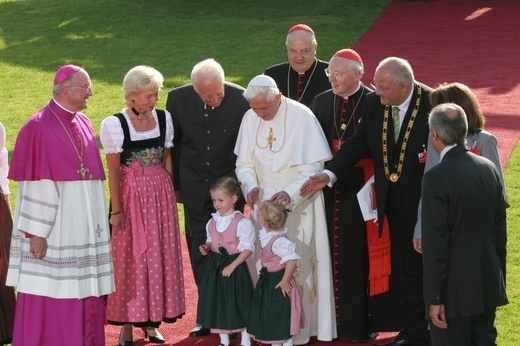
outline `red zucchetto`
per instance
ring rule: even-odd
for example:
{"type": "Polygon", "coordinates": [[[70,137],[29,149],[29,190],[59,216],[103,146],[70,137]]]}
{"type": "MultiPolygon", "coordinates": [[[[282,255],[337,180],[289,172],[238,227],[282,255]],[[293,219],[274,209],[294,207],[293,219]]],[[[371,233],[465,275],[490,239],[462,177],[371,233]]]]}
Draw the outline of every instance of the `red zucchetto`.
{"type": "Polygon", "coordinates": [[[355,51],[351,49],[343,49],[341,50],[340,50],[334,54],[334,57],[339,57],[356,61],[363,63],[363,62],[359,54],[355,51]]]}
{"type": "Polygon", "coordinates": [[[299,30],[307,31],[315,35],[314,30],[313,32],[312,28],[305,24],[298,24],[296,25],[295,25],[289,29],[288,33],[290,33],[294,31],[299,30]]]}

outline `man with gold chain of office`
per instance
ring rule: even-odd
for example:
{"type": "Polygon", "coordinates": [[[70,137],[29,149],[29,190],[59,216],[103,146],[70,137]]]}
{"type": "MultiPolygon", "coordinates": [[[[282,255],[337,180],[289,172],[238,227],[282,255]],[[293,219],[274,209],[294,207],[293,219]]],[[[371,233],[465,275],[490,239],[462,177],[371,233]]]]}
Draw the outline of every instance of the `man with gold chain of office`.
{"type": "Polygon", "coordinates": [[[385,345],[428,345],[429,339],[422,288],[422,256],[413,250],[412,236],[417,218],[417,209],[421,192],[421,182],[424,170],[429,130],[428,125],[428,113],[432,109],[428,98],[430,88],[414,80],[413,70],[405,59],[390,57],[380,62],[375,73],[373,87],[376,92],[367,94],[364,114],[356,132],[342,147],[326,166],[324,172],[311,177],[302,187],[300,192],[302,196],[311,196],[326,185],[330,186],[337,180],[348,178],[350,172],[358,160],[366,155],[372,157],[375,173],[375,192],[377,203],[377,217],[380,237],[384,231],[388,219],[391,253],[391,274],[389,282],[389,291],[375,297],[374,304],[378,304],[377,300],[384,301],[385,311],[381,311],[383,318],[373,317],[373,329],[379,331],[400,330],[395,340],[385,345]]]}

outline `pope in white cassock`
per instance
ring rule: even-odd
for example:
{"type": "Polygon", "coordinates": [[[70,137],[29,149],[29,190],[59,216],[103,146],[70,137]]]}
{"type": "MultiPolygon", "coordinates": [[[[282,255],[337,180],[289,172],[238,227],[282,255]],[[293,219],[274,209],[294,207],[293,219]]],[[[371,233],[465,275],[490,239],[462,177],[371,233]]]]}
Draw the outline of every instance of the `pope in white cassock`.
{"type": "MultiPolygon", "coordinates": [[[[236,172],[248,204],[252,208],[251,219],[255,220],[255,209],[263,200],[270,199],[285,206],[290,210],[287,223],[289,239],[296,243],[296,252],[303,257],[297,265],[294,275],[297,281],[308,326],[294,337],[294,344],[303,344],[309,342],[311,336],[317,336],[318,340],[329,341],[337,337],[330,255],[323,198],[321,192],[309,200],[299,196],[299,188],[310,177],[323,169],[324,163],[332,157],[330,150],[318,121],[307,107],[282,95],[271,77],[260,75],[252,79],[244,94],[251,107],[245,114],[241,124],[235,150],[237,157],[236,172]]],[[[257,253],[254,259],[257,272],[260,266],[257,253]]]]}

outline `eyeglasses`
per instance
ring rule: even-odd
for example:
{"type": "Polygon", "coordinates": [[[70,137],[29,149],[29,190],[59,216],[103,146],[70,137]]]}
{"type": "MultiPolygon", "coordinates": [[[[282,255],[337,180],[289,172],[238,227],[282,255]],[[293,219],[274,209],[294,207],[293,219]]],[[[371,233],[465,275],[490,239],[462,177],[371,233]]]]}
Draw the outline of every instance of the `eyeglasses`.
{"type": "Polygon", "coordinates": [[[375,81],[372,81],[370,84],[371,88],[377,93],[379,93],[379,95],[383,96],[388,93],[391,89],[397,85],[399,85],[402,83],[396,83],[391,86],[392,87],[387,88],[383,88],[376,86],[375,81]]]}
{"type": "Polygon", "coordinates": [[[85,86],[69,86],[69,88],[80,89],[82,89],[86,91],[87,92],[92,92],[93,90],[91,86],[89,85],[85,86]]]}
{"type": "Polygon", "coordinates": [[[331,72],[329,68],[328,68],[324,70],[327,77],[334,76],[335,79],[341,79],[343,75],[351,71],[351,70],[346,71],[341,73],[339,72],[331,72]]]}

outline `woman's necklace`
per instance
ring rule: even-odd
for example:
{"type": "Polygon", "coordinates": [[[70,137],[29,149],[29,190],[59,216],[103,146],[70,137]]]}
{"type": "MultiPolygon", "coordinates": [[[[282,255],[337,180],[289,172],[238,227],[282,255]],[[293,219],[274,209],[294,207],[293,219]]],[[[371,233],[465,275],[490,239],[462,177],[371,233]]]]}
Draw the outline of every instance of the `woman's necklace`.
{"type": "Polygon", "coordinates": [[[268,147],[270,148],[268,149],[274,153],[278,153],[282,148],[285,142],[286,138],[286,131],[287,109],[287,104],[285,101],[284,127],[284,136],[283,141],[279,149],[277,150],[272,150],[273,142],[277,140],[276,139],[273,134],[273,130],[271,126],[270,129],[269,134],[266,138],[267,143],[263,147],[258,144],[258,138],[260,130],[260,127],[262,123],[262,120],[260,119],[256,135],[256,146],[261,149],[265,149],[268,147]]]}
{"type": "MultiPolygon", "coordinates": [[[[73,146],[78,157],[80,162],[80,169],[77,170],[77,174],[81,174],[83,180],[84,179],[86,178],[86,173],[88,173],[89,169],[84,166],[83,161],[83,142],[81,134],[78,130],[78,133],[80,138],[79,143],[80,141],[80,148],[79,152],[78,149],[75,144],[73,140],[63,123],[59,117],[49,105],[48,107],[54,115],[61,125],[68,137],[72,145],[73,146]]],[[[88,179],[92,179],[92,175],[90,175],[88,179]]]]}
{"type": "Polygon", "coordinates": [[[151,114],[151,112],[139,113],[133,106],[131,109],[132,111],[136,116],[139,120],[145,120],[149,118],[151,114]]]}
{"type": "Polygon", "coordinates": [[[383,158],[384,168],[385,174],[387,179],[394,183],[398,181],[401,175],[403,166],[407,142],[409,138],[418,110],[422,93],[422,87],[418,84],[417,100],[406,129],[400,152],[399,160],[397,170],[397,172],[390,174],[389,171],[388,148],[388,126],[389,110],[390,106],[386,105],[385,109],[383,126],[382,139],[382,144],[383,158]]]}
{"type": "MultiPolygon", "coordinates": [[[[337,119],[337,112],[336,108],[337,104],[336,100],[338,95],[334,95],[333,117],[334,127],[337,139],[336,147],[336,151],[340,149],[343,143],[343,138],[347,130],[350,123],[354,117],[356,109],[361,102],[364,95],[362,93],[360,98],[356,104],[348,121],[346,124],[344,123],[341,124],[340,129],[338,129],[338,125],[339,119],[341,122],[341,115],[340,115],[338,121],[337,119]]],[[[352,102],[354,102],[353,99],[352,102]]]]}
{"type": "MultiPolygon", "coordinates": [[[[298,98],[298,93],[299,87],[297,87],[296,91],[295,100],[299,102],[302,99],[304,94],[305,94],[306,90],[309,85],[317,66],[317,59],[315,59],[314,67],[304,88],[302,93],[298,98]]],[[[291,98],[290,95],[290,75],[291,67],[289,63],[287,78],[287,97],[291,98]]]]}

